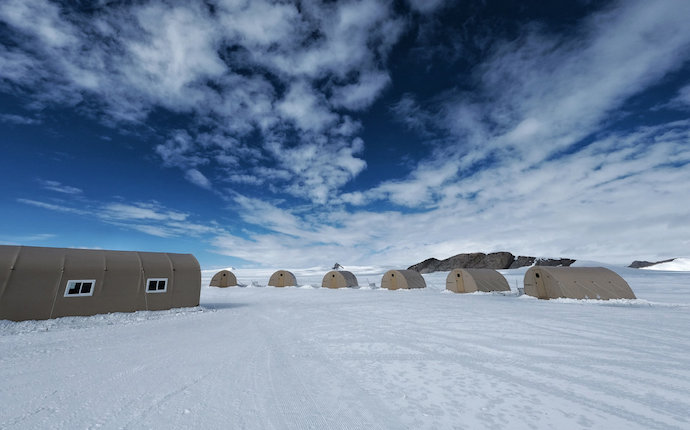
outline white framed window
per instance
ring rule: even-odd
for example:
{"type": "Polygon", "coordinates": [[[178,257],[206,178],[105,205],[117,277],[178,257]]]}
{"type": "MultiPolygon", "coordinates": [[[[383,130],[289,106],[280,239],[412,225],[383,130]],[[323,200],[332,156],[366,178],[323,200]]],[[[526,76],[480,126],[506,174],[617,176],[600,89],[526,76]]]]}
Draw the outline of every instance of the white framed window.
{"type": "Polygon", "coordinates": [[[68,280],[65,290],[64,297],[77,297],[92,296],[95,285],[96,280],[68,280]]]}
{"type": "Polygon", "coordinates": [[[167,290],[167,284],[168,278],[148,278],[146,284],[146,293],[165,293],[167,290]]]}

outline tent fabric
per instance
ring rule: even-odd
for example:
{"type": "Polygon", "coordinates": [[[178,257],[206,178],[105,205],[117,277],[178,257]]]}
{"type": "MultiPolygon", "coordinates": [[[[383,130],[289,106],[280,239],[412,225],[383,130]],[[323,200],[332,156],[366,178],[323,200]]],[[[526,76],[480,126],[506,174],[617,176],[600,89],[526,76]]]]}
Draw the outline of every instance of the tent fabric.
{"type": "Polygon", "coordinates": [[[585,299],[636,299],[635,295],[626,281],[616,273],[611,270],[601,267],[556,267],[536,266],[531,268],[525,273],[524,282],[524,293],[541,299],[562,298],[585,299]]]}
{"type": "Polygon", "coordinates": [[[297,286],[297,282],[294,274],[288,271],[284,270],[279,270],[274,273],[271,276],[268,283],[268,286],[282,287],[289,286],[297,286]]]}
{"type": "Polygon", "coordinates": [[[131,312],[141,310],[160,310],[173,308],[199,306],[201,275],[199,264],[194,255],[127,251],[93,250],[0,245],[0,319],[18,320],[45,319],[67,316],[84,316],[114,312],[131,312]],[[69,282],[92,280],[90,295],[71,296],[65,294],[69,282]],[[167,279],[165,292],[146,293],[146,281],[151,278],[167,279]]]}
{"type": "Polygon", "coordinates": [[[339,288],[354,287],[358,286],[358,282],[355,275],[348,271],[342,271],[334,270],[328,272],[324,277],[322,281],[322,288],[339,288]]]}
{"type": "Polygon", "coordinates": [[[411,270],[388,270],[383,276],[381,282],[381,288],[384,288],[392,290],[401,289],[426,288],[426,283],[423,277],[417,271],[411,270]]]}
{"type": "Polygon", "coordinates": [[[448,275],[446,281],[446,289],[458,293],[468,293],[480,291],[484,292],[501,291],[511,291],[508,283],[504,276],[497,271],[492,269],[454,269],[448,275]]]}
{"type": "Polygon", "coordinates": [[[209,286],[219,287],[223,288],[233,286],[238,286],[236,277],[233,273],[228,270],[221,270],[214,275],[211,280],[209,286]]]}

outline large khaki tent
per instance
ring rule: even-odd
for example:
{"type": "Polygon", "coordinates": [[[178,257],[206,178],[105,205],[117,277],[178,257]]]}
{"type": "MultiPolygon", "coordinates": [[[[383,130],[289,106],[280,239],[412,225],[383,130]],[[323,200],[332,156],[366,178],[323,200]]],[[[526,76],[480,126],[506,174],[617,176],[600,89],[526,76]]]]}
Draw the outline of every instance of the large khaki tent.
{"type": "Polygon", "coordinates": [[[0,319],[16,320],[45,319],[67,316],[81,316],[115,312],[131,312],[141,310],[161,310],[173,308],[199,306],[201,279],[199,263],[192,254],[183,254],[53,248],[0,245],[0,319]]]}
{"type": "Polygon", "coordinates": [[[635,299],[636,297],[627,282],[614,272],[608,269],[600,267],[556,267],[536,266],[531,268],[525,273],[524,282],[524,293],[541,299],[562,298],[587,299],[635,299]]]}
{"type": "Polygon", "coordinates": [[[381,288],[392,289],[390,290],[402,289],[425,288],[426,284],[424,278],[417,271],[411,270],[390,270],[383,275],[381,283],[381,288]]]}
{"type": "Polygon", "coordinates": [[[279,270],[274,273],[270,278],[268,284],[270,286],[280,287],[291,286],[296,286],[297,284],[295,276],[291,272],[284,270],[279,270]]]}
{"type": "Polygon", "coordinates": [[[338,288],[353,287],[358,286],[358,281],[354,274],[348,271],[340,271],[334,270],[327,273],[324,277],[322,281],[322,288],[338,288]]]}
{"type": "Polygon", "coordinates": [[[468,293],[480,291],[484,292],[499,291],[511,291],[506,278],[494,269],[477,269],[469,268],[467,269],[454,269],[448,275],[446,281],[446,289],[458,293],[468,293]]]}
{"type": "Polygon", "coordinates": [[[228,270],[221,270],[214,275],[211,280],[209,286],[219,287],[224,288],[224,287],[237,286],[237,281],[236,277],[233,273],[228,270]]]}

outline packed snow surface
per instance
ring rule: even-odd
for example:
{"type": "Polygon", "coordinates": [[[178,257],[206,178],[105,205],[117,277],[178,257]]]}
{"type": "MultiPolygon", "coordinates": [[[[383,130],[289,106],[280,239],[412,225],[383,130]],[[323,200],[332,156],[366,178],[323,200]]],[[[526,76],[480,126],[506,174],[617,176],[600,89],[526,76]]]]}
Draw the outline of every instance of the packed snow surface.
{"type": "MultiPolygon", "coordinates": [[[[544,301],[516,294],[526,269],[503,271],[514,291],[506,294],[456,294],[444,292],[446,272],[425,275],[427,290],[390,291],[377,288],[385,268],[351,268],[365,288],[332,290],[319,288],[327,268],[293,271],[301,287],[277,288],[264,286],[273,270],[235,270],[240,282],[250,287],[202,288],[200,307],[166,311],[65,318],[47,321],[0,322],[0,429],[186,429],[190,428],[255,429],[690,429],[690,273],[643,271],[615,267],[637,294],[638,300],[597,301],[563,300],[544,301]]],[[[204,286],[216,270],[204,270],[204,286]]]]}
{"type": "Polygon", "coordinates": [[[677,258],[671,261],[654,265],[643,268],[641,269],[648,270],[671,271],[690,271],[690,258],[677,258]]]}

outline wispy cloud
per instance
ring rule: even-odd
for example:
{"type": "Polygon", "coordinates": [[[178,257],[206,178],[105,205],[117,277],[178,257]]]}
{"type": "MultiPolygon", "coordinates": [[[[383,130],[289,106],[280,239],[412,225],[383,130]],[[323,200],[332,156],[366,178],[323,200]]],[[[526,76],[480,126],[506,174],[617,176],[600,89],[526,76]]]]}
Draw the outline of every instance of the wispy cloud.
{"type": "Polygon", "coordinates": [[[65,185],[57,181],[49,180],[39,180],[43,188],[49,190],[64,194],[73,195],[78,195],[84,193],[81,189],[76,187],[65,185]]]}
{"type": "Polygon", "coordinates": [[[202,188],[211,189],[211,183],[207,177],[203,173],[196,169],[188,169],[185,174],[185,178],[192,183],[202,188]]]}
{"type": "MultiPolygon", "coordinates": [[[[586,144],[585,139],[603,131],[616,119],[614,112],[622,106],[629,97],[642,92],[682,65],[690,49],[690,33],[683,31],[686,19],[690,17],[690,6],[683,2],[654,3],[640,2],[617,3],[586,20],[569,38],[544,32],[538,27],[527,27],[523,36],[515,40],[495,44],[491,57],[476,68],[477,91],[471,95],[465,93],[445,94],[435,110],[423,112],[410,94],[406,96],[392,109],[412,128],[420,129],[430,120],[447,131],[447,137],[430,158],[409,175],[407,179],[386,182],[362,195],[362,203],[375,199],[386,198],[396,203],[415,205],[421,199],[409,197],[408,190],[426,189],[425,194],[432,196],[439,187],[453,186],[476,172],[491,168],[492,176],[521,175],[533,169],[540,170],[546,160],[560,157],[577,162],[578,148],[586,144]],[[434,166],[443,180],[439,184],[424,179],[430,166],[434,166]],[[456,174],[442,174],[456,170],[456,174]]],[[[618,149],[613,143],[609,150],[614,152],[618,149]]]]}
{"type": "MultiPolygon", "coordinates": [[[[162,0],[92,6],[87,14],[77,4],[57,3],[47,0],[7,0],[0,5],[0,20],[12,30],[9,34],[12,43],[0,48],[0,79],[6,89],[30,101],[27,107],[76,106],[89,110],[108,124],[140,124],[156,109],[191,115],[192,120],[184,132],[176,131],[154,149],[167,166],[179,167],[189,181],[208,189],[217,175],[199,170],[200,165],[218,168],[211,161],[241,160],[270,162],[289,176],[276,179],[287,193],[322,203],[361,170],[359,128],[346,112],[366,109],[391,81],[385,67],[388,54],[401,35],[405,25],[388,0],[351,0],[344,2],[305,2],[299,5],[262,0],[244,2],[190,2],[172,5],[162,0]],[[309,154],[314,164],[312,169],[293,168],[294,154],[309,154]],[[343,163],[335,176],[325,164],[331,153],[339,153],[343,163]]],[[[234,165],[239,177],[257,176],[252,162],[234,165]]]]}
{"type": "MultiPolygon", "coordinates": [[[[64,3],[41,0],[6,0],[0,4],[0,20],[11,29],[12,44],[0,47],[0,86],[30,100],[29,109],[54,105],[79,105],[113,124],[139,124],[158,108],[193,118],[170,133],[152,149],[166,166],[178,168],[188,181],[217,192],[227,186],[259,186],[278,197],[256,197],[223,190],[247,229],[238,233],[155,202],[82,201],[80,205],[20,198],[19,202],[36,207],[88,217],[160,237],[204,237],[217,252],[271,265],[348,264],[410,264],[428,256],[446,257],[458,252],[508,250],[517,253],[621,261],[633,254],[641,258],[676,257],[690,248],[690,213],[683,205],[690,179],[690,122],[661,120],[620,125],[626,118],[626,104],[686,65],[690,52],[690,2],[679,0],[652,2],[637,0],[611,2],[558,35],[538,23],[527,23],[514,39],[485,42],[486,58],[474,67],[470,81],[429,97],[407,91],[389,111],[426,142],[431,151],[408,172],[341,195],[340,190],[367,167],[359,113],[372,105],[387,87],[396,86],[386,60],[408,25],[388,0],[285,3],[258,1],[171,4],[158,0],[95,7],[88,16],[64,3]],[[302,206],[278,198],[298,195],[313,204],[302,206]]],[[[662,109],[688,109],[688,86],[677,89],[662,109]]],[[[409,7],[424,15],[444,10],[444,1],[408,1],[409,7]]]]}
{"type": "Polygon", "coordinates": [[[447,1],[445,0],[407,0],[413,10],[426,14],[432,13],[442,8],[447,1]]]}
{"type": "Polygon", "coordinates": [[[0,122],[19,125],[32,125],[41,123],[40,119],[37,119],[25,116],[13,114],[0,114],[0,122]]]}
{"type": "Polygon", "coordinates": [[[41,243],[53,239],[57,237],[57,235],[50,233],[40,233],[40,234],[13,236],[14,235],[0,237],[0,242],[4,244],[16,245],[20,245],[28,243],[33,243],[37,242],[41,243]]]}
{"type": "Polygon", "coordinates": [[[90,213],[88,211],[73,207],[65,205],[44,202],[31,199],[20,198],[16,200],[21,203],[41,208],[59,212],[75,214],[80,215],[87,215],[90,213]]]}
{"type": "Polygon", "coordinates": [[[191,214],[168,208],[156,201],[144,202],[122,202],[118,201],[104,202],[95,201],[81,197],[77,200],[59,202],[60,204],[21,198],[16,200],[20,203],[53,211],[91,218],[129,230],[135,230],[149,235],[166,238],[179,237],[201,237],[207,235],[218,235],[225,234],[225,230],[214,223],[199,223],[191,220],[191,214]]]}
{"type": "Polygon", "coordinates": [[[683,108],[687,110],[690,109],[690,85],[687,85],[679,90],[676,96],[671,101],[672,106],[677,106],[683,108]]]}
{"type": "MultiPolygon", "coordinates": [[[[435,150],[403,179],[389,180],[365,190],[352,191],[339,197],[350,206],[321,213],[315,228],[307,216],[285,209],[293,218],[288,226],[276,225],[273,230],[287,237],[277,241],[275,256],[288,254],[290,246],[316,250],[309,255],[360,263],[408,264],[429,256],[446,257],[460,251],[505,250],[526,254],[598,259],[623,263],[632,255],[651,258],[684,255],[689,247],[690,227],[682,222],[690,213],[676,203],[686,198],[690,174],[690,121],[681,121],[617,128],[621,110],[629,98],[642,93],[682,66],[690,51],[690,33],[684,31],[690,12],[688,3],[621,2],[612,5],[584,21],[566,38],[529,25],[520,39],[495,43],[490,57],[476,68],[477,93],[454,92],[439,95],[423,109],[412,94],[405,95],[391,111],[424,137],[426,123],[446,131],[444,138],[436,142],[435,150]],[[382,200],[407,208],[380,213],[356,208],[382,200]]],[[[243,257],[252,261],[263,252],[274,255],[267,244],[270,234],[256,234],[241,243],[243,257]]],[[[256,216],[263,226],[272,224],[259,215],[261,205],[244,208],[247,222],[256,216]]],[[[226,253],[232,253],[237,239],[219,238],[216,244],[226,253]]],[[[675,101],[683,100],[685,88],[678,91],[675,101]]]]}

